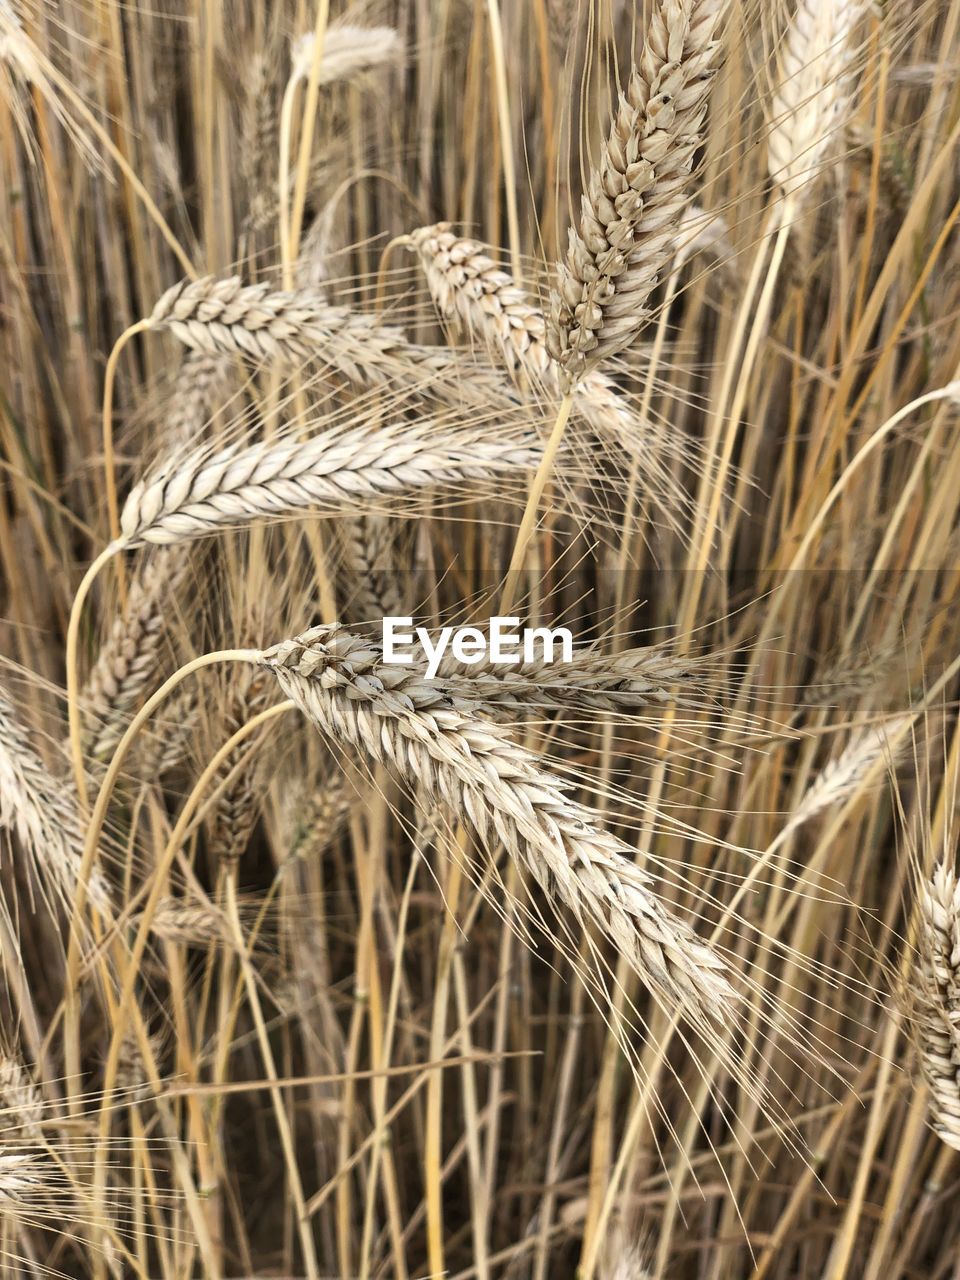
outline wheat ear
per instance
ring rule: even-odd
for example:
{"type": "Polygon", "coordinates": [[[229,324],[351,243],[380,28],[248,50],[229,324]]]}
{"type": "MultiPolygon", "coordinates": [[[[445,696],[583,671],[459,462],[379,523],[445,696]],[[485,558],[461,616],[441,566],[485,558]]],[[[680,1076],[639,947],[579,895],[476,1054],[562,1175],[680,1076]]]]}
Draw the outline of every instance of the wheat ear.
{"type": "Polygon", "coordinates": [[[465,818],[489,853],[502,845],[551,897],[567,906],[582,924],[591,919],[626,957],[657,998],[671,1010],[682,1009],[694,1022],[724,1021],[736,1000],[720,958],[666,909],[650,890],[650,878],[632,865],[627,847],[597,826],[592,812],[570,799],[567,784],[545,772],[536,756],[516,744],[502,727],[487,722],[446,697],[418,674],[384,663],[376,647],[335,627],[318,627],[261,653],[261,661],[273,670],[282,689],[329,739],[394,768],[405,781],[418,786],[465,818]]]}
{"type": "Polygon", "coordinates": [[[346,596],[352,613],[358,623],[369,622],[383,617],[404,615],[407,607],[400,581],[401,573],[396,554],[392,522],[383,516],[362,514],[337,523],[337,535],[343,557],[346,596]]]}
{"type": "MultiPolygon", "coordinates": [[[[262,794],[263,760],[257,749],[265,730],[265,725],[253,739],[242,742],[226,757],[220,775],[231,778],[218,797],[212,813],[208,818],[210,856],[221,866],[228,868],[236,865],[246,848],[258,817],[262,794]]],[[[217,730],[224,736],[231,736],[254,716],[269,706],[275,691],[263,672],[252,668],[241,668],[230,685],[226,707],[217,730]]]]}
{"type": "Polygon", "coordinates": [[[259,519],[278,518],[309,510],[324,514],[346,512],[412,490],[519,475],[536,464],[540,450],[535,438],[499,441],[488,432],[443,430],[428,422],[377,428],[335,428],[301,441],[232,446],[213,452],[203,449],[177,456],[138,483],[127,498],[121,517],[122,545],[130,547],[146,543],[170,544],[206,534],[219,527],[243,525],[259,519]]]}
{"type": "MultiPolygon", "coordinates": [[[[84,841],[84,831],[73,789],[61,779],[52,776],[35,750],[10,698],[0,689],[0,830],[9,830],[17,837],[21,850],[28,859],[35,880],[48,903],[68,904],[74,896],[84,841]]],[[[102,911],[110,896],[102,876],[96,872],[87,889],[92,902],[102,911]]]]}
{"type": "Polygon", "coordinates": [[[109,755],[119,741],[130,713],[147,689],[160,663],[171,601],[186,574],[188,560],[179,549],[158,552],[144,567],[130,589],[125,612],[115,619],[109,638],[100,651],[81,698],[85,711],[97,720],[96,730],[91,736],[91,753],[100,760],[109,755]]]}
{"type": "MultiPolygon", "coordinates": [[[[388,26],[365,27],[346,23],[330,24],[325,33],[319,72],[319,85],[326,85],[349,81],[376,68],[398,61],[403,52],[403,44],[396,29],[388,26]]],[[[311,32],[299,38],[293,46],[291,57],[291,79],[307,80],[314,57],[315,35],[311,32]]]]}
{"type": "Polygon", "coordinates": [[[715,36],[725,0],[661,0],[646,29],[641,57],[630,78],[582,200],[580,230],[570,229],[567,259],[559,266],[546,334],[547,349],[573,384],[593,366],[629,346],[648,319],[647,302],[674,250],[677,227],[690,196],[690,182],[697,153],[704,140],[703,128],[718,48],[715,36]]]}
{"type": "MultiPolygon", "coordinates": [[[[556,400],[563,392],[562,370],[547,350],[545,316],[530,296],[492,256],[483,243],[456,235],[445,222],[412,231],[408,239],[418,256],[431,297],[444,319],[457,321],[502,364],[516,384],[556,400]]],[[[617,452],[639,459],[652,492],[665,503],[678,501],[677,484],[668,462],[684,456],[681,444],[657,422],[642,420],[630,402],[601,371],[594,370],[582,377],[572,390],[572,417],[586,425],[601,441],[615,446],[617,452]]],[[[695,245],[692,232],[687,239],[695,245]]]]}
{"type": "Polygon", "coordinates": [[[813,177],[833,146],[842,135],[850,96],[851,37],[865,7],[861,0],[800,0],[782,45],[777,89],[772,106],[773,125],[768,137],[768,162],[770,174],[786,195],[796,193],[813,177]]]}
{"type": "Polygon", "coordinates": [[[311,290],[289,291],[274,290],[267,284],[243,285],[239,277],[206,277],[196,281],[184,280],[165,291],[148,318],[150,328],[170,330],[185,346],[212,355],[236,355],[259,361],[301,363],[310,358],[328,361],[351,382],[367,384],[384,379],[384,365],[391,352],[405,344],[401,332],[381,325],[373,318],[346,308],[330,306],[319,293],[311,290]]]}
{"type": "Polygon", "coordinates": [[[944,859],[935,869],[931,878],[920,886],[920,914],[918,984],[914,997],[921,1066],[930,1095],[934,1128],[945,1143],[960,1151],[960,886],[954,868],[944,859]]]}

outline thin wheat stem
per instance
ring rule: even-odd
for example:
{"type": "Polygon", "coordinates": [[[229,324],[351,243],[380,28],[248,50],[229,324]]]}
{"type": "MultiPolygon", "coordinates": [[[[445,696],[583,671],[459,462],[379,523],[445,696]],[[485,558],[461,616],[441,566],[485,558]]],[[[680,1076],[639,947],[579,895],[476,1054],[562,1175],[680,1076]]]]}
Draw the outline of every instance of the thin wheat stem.
{"type": "Polygon", "coordinates": [[[191,674],[205,667],[221,662],[257,660],[258,650],[237,649],[218,651],[202,655],[181,667],[151,696],[133,719],[117,746],[105,773],[88,822],[86,838],[77,877],[77,890],[70,923],[64,983],[64,1010],[63,1041],[67,1080],[67,1096],[72,1112],[78,1109],[79,1099],[76,1093],[80,1080],[79,1023],[79,992],[81,923],[88,896],[88,888],[111,797],[130,747],[149,718],[166,697],[191,674]]]}
{"type": "Polygon", "coordinates": [[[541,498],[552,473],[556,458],[563,440],[573,404],[572,389],[564,395],[542,457],[531,484],[523,514],[518,530],[500,603],[501,613],[509,615],[514,604],[528,549],[535,528],[541,498]]]}
{"type": "Polygon", "coordinates": [[[101,568],[123,548],[120,542],[111,542],[96,558],[88,568],[78,587],[72,603],[67,632],[65,662],[70,750],[81,815],[85,815],[88,808],[88,795],[83,757],[78,654],[80,625],[84,603],[101,568]]]}
{"type": "MultiPolygon", "coordinates": [[[[120,537],[119,505],[117,495],[113,427],[113,402],[115,381],[119,358],[128,341],[138,333],[150,329],[154,324],[149,317],[137,322],[125,330],[116,341],[107,360],[104,378],[102,416],[103,463],[110,538],[115,543],[120,537]]],[[[121,606],[126,604],[125,577],[121,561],[118,565],[118,584],[121,606]]]]}

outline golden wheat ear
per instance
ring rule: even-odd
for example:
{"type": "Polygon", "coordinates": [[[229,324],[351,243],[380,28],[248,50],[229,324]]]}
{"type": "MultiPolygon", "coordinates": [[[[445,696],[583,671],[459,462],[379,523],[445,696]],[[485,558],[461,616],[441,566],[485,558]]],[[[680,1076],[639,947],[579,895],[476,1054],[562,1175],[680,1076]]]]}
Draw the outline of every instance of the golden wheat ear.
{"type": "Polygon", "coordinates": [[[770,175],[786,195],[795,195],[809,186],[834,147],[842,140],[847,125],[853,54],[852,37],[868,6],[859,0],[800,0],[783,42],[777,90],[772,105],[772,125],[768,138],[768,162],[770,175]]]}
{"type": "Polygon", "coordinates": [[[545,345],[572,385],[593,367],[631,345],[649,318],[648,301],[675,249],[678,229],[691,196],[691,179],[704,134],[707,105],[719,49],[716,35],[725,0],[661,0],[646,30],[641,57],[630,78],[582,200],[580,226],[569,230],[569,247],[552,296],[545,345]]]}
{"type": "Polygon", "coordinates": [[[729,1021],[738,1003],[725,963],[652,893],[649,878],[634,866],[629,849],[597,825],[593,813],[569,798],[567,785],[546,772],[535,755],[513,741],[503,727],[487,721],[464,685],[459,700],[449,697],[417,670],[385,664],[379,647],[338,627],[321,626],[263,652],[260,660],[273,672],[282,689],[329,740],[393,768],[404,781],[417,785],[462,816],[491,855],[501,842],[518,865],[581,923],[590,920],[609,938],[667,1010],[681,1011],[699,1027],[729,1021]]]}
{"type": "Polygon", "coordinates": [[[920,924],[917,942],[918,961],[911,995],[921,1069],[930,1097],[930,1112],[934,1129],[945,1143],[960,1152],[960,885],[955,868],[944,858],[929,878],[921,883],[919,892],[920,924]]]}

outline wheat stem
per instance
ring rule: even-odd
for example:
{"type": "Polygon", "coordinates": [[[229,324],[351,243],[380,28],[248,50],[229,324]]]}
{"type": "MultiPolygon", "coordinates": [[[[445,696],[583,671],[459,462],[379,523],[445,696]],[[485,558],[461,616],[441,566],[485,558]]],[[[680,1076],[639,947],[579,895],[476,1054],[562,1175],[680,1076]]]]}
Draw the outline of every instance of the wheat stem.
{"type": "Polygon", "coordinates": [[[565,433],[573,402],[573,392],[569,390],[562,400],[542,457],[530,487],[522,518],[518,530],[501,599],[500,607],[502,615],[509,615],[514,604],[528,549],[534,530],[543,493],[552,473],[553,467],[565,433]]]}
{"type": "Polygon", "coordinates": [[[67,632],[65,659],[70,752],[81,813],[85,814],[88,807],[88,796],[83,758],[79,671],[78,662],[79,630],[84,603],[101,568],[123,548],[121,542],[111,542],[95,559],[87,569],[78,587],[72,603],[67,632]]]}

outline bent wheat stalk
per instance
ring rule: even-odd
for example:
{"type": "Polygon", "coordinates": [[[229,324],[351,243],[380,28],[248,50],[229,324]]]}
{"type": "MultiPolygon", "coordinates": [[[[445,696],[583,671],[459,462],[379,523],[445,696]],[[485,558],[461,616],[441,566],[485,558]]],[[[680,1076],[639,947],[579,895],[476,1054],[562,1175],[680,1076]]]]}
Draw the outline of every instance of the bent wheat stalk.
{"type": "Polygon", "coordinates": [[[719,956],[700,942],[686,924],[672,916],[651,891],[651,878],[633,866],[626,846],[596,826],[593,813],[569,798],[567,784],[545,772],[536,756],[513,742],[502,727],[487,722],[404,668],[384,665],[377,649],[335,627],[321,626],[262,652],[259,660],[273,671],[283,692],[331,739],[394,768],[401,777],[454,809],[473,829],[488,852],[503,844],[512,858],[552,897],[567,906],[582,925],[592,920],[629,961],[657,999],[669,1010],[681,1010],[696,1024],[725,1021],[737,1000],[719,956]]]}

